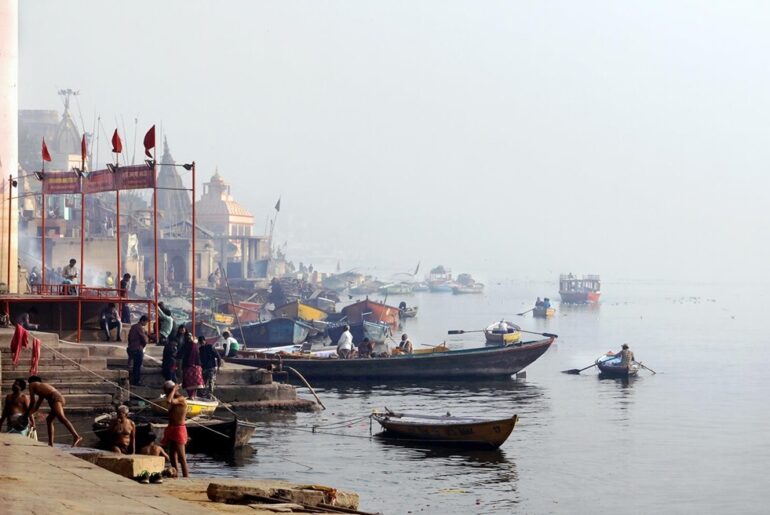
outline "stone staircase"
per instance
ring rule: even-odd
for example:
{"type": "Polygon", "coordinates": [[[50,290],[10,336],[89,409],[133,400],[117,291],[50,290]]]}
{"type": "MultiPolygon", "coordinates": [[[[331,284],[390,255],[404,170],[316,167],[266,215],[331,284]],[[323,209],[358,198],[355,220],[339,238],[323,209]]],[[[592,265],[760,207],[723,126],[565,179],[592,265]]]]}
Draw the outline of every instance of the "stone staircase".
{"type": "MultiPolygon", "coordinates": [[[[128,373],[124,370],[108,370],[107,358],[103,356],[93,356],[88,346],[60,342],[57,334],[34,332],[42,343],[41,352],[37,375],[57,388],[66,397],[66,411],[79,412],[93,412],[109,409],[127,396],[117,387],[101,378],[107,379],[124,387],[128,387],[128,373]]],[[[30,348],[23,349],[19,365],[15,369],[11,361],[10,344],[14,329],[0,329],[0,390],[3,396],[10,391],[13,381],[18,378],[28,379],[31,354],[30,348]]],[[[42,408],[47,408],[47,403],[43,403],[42,408]]]]}

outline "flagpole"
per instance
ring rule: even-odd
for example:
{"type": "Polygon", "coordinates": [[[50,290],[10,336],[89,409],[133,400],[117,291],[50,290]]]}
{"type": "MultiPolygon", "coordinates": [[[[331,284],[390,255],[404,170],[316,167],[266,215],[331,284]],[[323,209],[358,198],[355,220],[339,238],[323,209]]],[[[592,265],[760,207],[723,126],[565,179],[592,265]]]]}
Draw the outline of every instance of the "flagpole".
{"type": "Polygon", "coordinates": [[[46,285],[45,279],[46,277],[46,269],[45,265],[46,255],[46,248],[45,244],[46,240],[46,215],[45,192],[45,186],[44,165],[43,163],[41,175],[41,205],[42,209],[41,214],[41,238],[42,236],[41,245],[41,284],[44,289],[46,285]]]}
{"type": "Polygon", "coordinates": [[[196,296],[196,292],[195,288],[196,284],[196,269],[195,265],[196,261],[196,246],[196,210],[195,206],[196,200],[196,164],[194,160],[192,163],[192,236],[191,240],[192,254],[192,274],[191,289],[192,311],[192,329],[194,335],[196,324],[196,308],[195,304],[196,296]]]}
{"type": "MultiPolygon", "coordinates": [[[[116,181],[117,185],[116,192],[116,237],[117,259],[117,267],[116,276],[122,280],[121,262],[120,247],[120,186],[119,181],[116,181]]],[[[117,175],[118,161],[118,155],[116,152],[116,173],[117,175]]]]}
{"type": "Polygon", "coordinates": [[[156,342],[159,342],[158,312],[158,305],[158,229],[157,202],[158,198],[157,191],[157,170],[156,149],[153,147],[153,226],[154,236],[153,240],[154,246],[154,263],[153,261],[154,270],[153,289],[156,318],[155,319],[155,331],[156,342]]]}
{"type": "Polygon", "coordinates": [[[85,133],[81,142],[81,161],[80,178],[81,200],[81,222],[80,255],[80,283],[78,303],[78,314],[77,337],[77,342],[81,342],[82,310],[82,302],[81,300],[85,283],[84,251],[85,227],[85,196],[83,187],[85,168],[85,155],[84,151],[85,137],[85,133]]]}
{"type": "Polygon", "coordinates": [[[8,209],[8,244],[7,267],[7,293],[10,294],[11,292],[11,266],[12,228],[11,224],[12,214],[12,195],[13,181],[12,174],[9,174],[9,193],[8,200],[9,204],[8,209]]]}

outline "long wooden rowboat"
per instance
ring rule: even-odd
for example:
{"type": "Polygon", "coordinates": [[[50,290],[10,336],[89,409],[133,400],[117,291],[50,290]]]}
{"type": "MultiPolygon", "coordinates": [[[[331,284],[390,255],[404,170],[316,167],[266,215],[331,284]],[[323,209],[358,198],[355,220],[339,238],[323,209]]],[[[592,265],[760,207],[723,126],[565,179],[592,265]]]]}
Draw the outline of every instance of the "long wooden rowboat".
{"type": "Polygon", "coordinates": [[[522,342],[510,345],[478,348],[421,354],[403,355],[380,358],[365,358],[361,359],[269,357],[255,358],[228,358],[227,362],[262,368],[275,367],[281,363],[294,368],[309,380],[343,380],[356,381],[396,379],[415,381],[422,381],[508,378],[522,370],[543,355],[554,341],[555,337],[549,337],[541,340],[522,342]]]}
{"type": "Polygon", "coordinates": [[[639,366],[635,363],[628,367],[624,367],[620,366],[621,360],[620,354],[609,353],[598,358],[595,362],[602,376],[610,378],[626,378],[636,376],[639,370],[639,366]]]}
{"type": "Polygon", "coordinates": [[[396,413],[389,411],[383,412],[376,412],[371,416],[389,433],[398,437],[409,439],[415,439],[435,444],[451,446],[476,447],[492,449],[496,449],[504,443],[513,430],[518,419],[517,415],[508,418],[493,420],[471,417],[461,417],[448,415],[442,416],[436,416],[402,413],[396,413]]]}

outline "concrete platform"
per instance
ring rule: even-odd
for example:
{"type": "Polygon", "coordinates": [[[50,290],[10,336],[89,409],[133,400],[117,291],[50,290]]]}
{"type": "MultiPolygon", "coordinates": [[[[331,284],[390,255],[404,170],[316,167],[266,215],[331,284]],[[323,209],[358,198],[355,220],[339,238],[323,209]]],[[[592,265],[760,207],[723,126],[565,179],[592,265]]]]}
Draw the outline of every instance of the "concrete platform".
{"type": "Polygon", "coordinates": [[[170,496],[157,485],[141,484],[112,473],[60,450],[16,435],[0,434],[0,461],[3,465],[0,475],[0,505],[3,513],[9,515],[37,513],[64,514],[107,513],[134,514],[169,514],[174,513],[197,514],[210,514],[212,511],[170,496]]]}

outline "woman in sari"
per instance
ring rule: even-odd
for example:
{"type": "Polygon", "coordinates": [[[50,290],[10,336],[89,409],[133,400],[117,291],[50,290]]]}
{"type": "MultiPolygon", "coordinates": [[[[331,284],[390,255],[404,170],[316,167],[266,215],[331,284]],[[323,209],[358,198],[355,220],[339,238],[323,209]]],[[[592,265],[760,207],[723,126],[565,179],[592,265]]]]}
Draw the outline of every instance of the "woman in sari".
{"type": "Polygon", "coordinates": [[[186,332],[184,336],[184,343],[180,351],[183,372],[182,385],[187,392],[189,399],[195,399],[197,390],[204,387],[202,368],[198,346],[193,339],[190,333],[186,332]]]}

